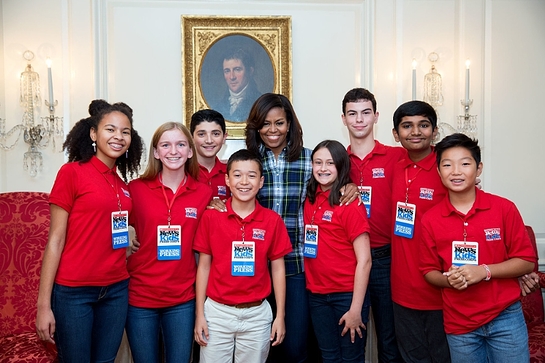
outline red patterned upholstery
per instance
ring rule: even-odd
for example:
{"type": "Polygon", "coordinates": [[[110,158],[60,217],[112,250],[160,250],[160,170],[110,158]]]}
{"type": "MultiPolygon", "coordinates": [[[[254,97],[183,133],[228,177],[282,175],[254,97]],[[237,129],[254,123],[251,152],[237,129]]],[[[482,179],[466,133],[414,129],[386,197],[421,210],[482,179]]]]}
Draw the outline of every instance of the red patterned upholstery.
{"type": "MultiPolygon", "coordinates": [[[[530,359],[530,363],[541,363],[545,362],[545,330],[544,313],[543,300],[541,292],[541,289],[522,298],[522,305],[525,319],[527,324],[529,337],[530,359]]],[[[533,230],[530,226],[526,226],[529,235],[537,255],[537,247],[535,235],[533,230]]],[[[539,274],[541,288],[545,288],[545,273],[539,272],[537,264],[533,270],[539,274]]]]}
{"type": "Polygon", "coordinates": [[[48,194],[39,192],[13,192],[0,194],[0,363],[17,362],[56,362],[56,350],[54,345],[42,343],[38,338],[35,329],[36,305],[42,256],[48,237],[50,215],[49,211],[48,194]]]}

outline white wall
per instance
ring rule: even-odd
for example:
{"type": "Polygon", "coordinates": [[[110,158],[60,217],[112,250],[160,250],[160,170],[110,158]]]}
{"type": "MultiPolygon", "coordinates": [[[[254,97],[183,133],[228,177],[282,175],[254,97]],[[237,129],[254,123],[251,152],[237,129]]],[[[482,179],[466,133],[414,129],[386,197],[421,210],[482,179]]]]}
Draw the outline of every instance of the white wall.
{"type": "MultiPolygon", "coordinates": [[[[182,120],[181,51],[180,18],[182,14],[247,15],[288,15],[292,16],[293,78],[293,103],[304,128],[306,146],[311,148],[324,138],[335,138],[346,144],[349,138],[340,121],[341,101],[345,92],[356,85],[366,87],[376,94],[381,115],[376,133],[378,140],[392,144],[391,115],[399,104],[411,98],[411,60],[417,59],[417,97],[422,98],[424,76],[431,68],[426,56],[435,51],[440,57],[437,68],[443,79],[444,105],[438,108],[441,121],[454,124],[457,116],[463,112],[460,100],[464,95],[464,61],[471,58],[471,97],[474,102],[470,113],[478,115],[479,137],[484,154],[483,187],[487,190],[510,198],[518,205],[527,224],[532,224],[541,241],[545,240],[545,223],[539,209],[545,202],[545,194],[540,187],[545,176],[545,145],[539,138],[545,134],[545,124],[538,113],[545,79],[545,2],[541,0],[378,0],[219,1],[8,0],[0,2],[1,25],[0,30],[0,117],[6,118],[8,130],[21,120],[22,110],[19,104],[19,76],[26,66],[21,54],[29,48],[37,55],[32,67],[41,75],[42,96],[47,99],[46,57],[52,57],[55,98],[59,100],[58,115],[64,116],[67,130],[85,115],[90,100],[99,97],[128,103],[134,110],[136,128],[148,143],[154,129],[166,120],[182,120]]],[[[35,178],[30,178],[22,169],[22,155],[28,147],[22,141],[12,151],[0,151],[0,191],[25,190],[49,191],[64,156],[44,150],[44,170],[35,178]]],[[[224,155],[241,146],[240,142],[231,142],[224,155]]],[[[44,105],[40,111],[44,117],[48,112],[44,105]]]]}

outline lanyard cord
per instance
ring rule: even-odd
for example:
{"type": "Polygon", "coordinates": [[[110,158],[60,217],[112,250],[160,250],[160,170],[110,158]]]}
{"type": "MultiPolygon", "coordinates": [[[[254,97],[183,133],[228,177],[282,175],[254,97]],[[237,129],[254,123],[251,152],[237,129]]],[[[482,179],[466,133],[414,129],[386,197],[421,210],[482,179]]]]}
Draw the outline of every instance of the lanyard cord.
{"type": "Polygon", "coordinates": [[[409,203],[408,202],[409,194],[409,190],[410,186],[412,183],[416,178],[422,169],[423,168],[419,168],[415,174],[412,179],[409,179],[408,171],[408,167],[405,168],[405,173],[406,191],[406,197],[405,204],[409,203]]]}
{"type": "Polygon", "coordinates": [[[162,182],[162,177],[160,173],[159,175],[159,179],[161,183],[161,185],[162,191],[164,196],[168,211],[168,215],[167,219],[168,225],[170,228],[171,218],[171,210],[175,200],[180,190],[185,184],[187,180],[187,175],[184,176],[184,178],[176,190],[176,191],[173,196],[172,200],[169,201],[167,196],[166,193],[164,184],[162,182]]]}
{"type": "Polygon", "coordinates": [[[122,207],[121,202],[118,191],[117,184],[117,179],[115,173],[110,168],[109,172],[113,175],[114,181],[115,186],[108,180],[105,174],[100,172],[96,167],[93,163],[93,165],[99,174],[101,174],[104,178],[107,183],[111,186],[114,193],[117,199],[117,202],[120,213],[122,211],[122,207]]]}

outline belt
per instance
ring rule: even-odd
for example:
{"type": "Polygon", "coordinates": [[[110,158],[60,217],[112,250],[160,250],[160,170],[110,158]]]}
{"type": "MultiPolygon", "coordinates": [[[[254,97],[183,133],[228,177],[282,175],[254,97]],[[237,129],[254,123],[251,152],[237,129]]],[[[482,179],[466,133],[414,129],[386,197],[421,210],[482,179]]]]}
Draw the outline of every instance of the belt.
{"type": "Polygon", "coordinates": [[[260,306],[263,302],[265,300],[259,300],[253,302],[243,303],[232,305],[230,305],[236,308],[241,309],[242,309],[254,307],[260,306]]]}
{"type": "Polygon", "coordinates": [[[376,259],[380,258],[387,257],[391,256],[391,246],[389,245],[371,249],[371,253],[372,259],[376,259]]]}

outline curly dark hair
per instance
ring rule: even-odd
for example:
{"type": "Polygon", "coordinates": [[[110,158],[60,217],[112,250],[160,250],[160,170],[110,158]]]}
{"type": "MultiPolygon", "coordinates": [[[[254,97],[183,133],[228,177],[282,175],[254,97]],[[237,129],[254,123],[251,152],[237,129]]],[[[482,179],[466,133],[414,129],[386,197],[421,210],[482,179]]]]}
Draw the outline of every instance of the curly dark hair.
{"type": "Polygon", "coordinates": [[[88,110],[90,117],[82,119],[76,123],[67,136],[63,146],[68,155],[68,161],[84,163],[89,161],[95,153],[92,144],[92,140],[89,133],[91,129],[97,130],[100,121],[107,115],[112,112],[120,112],[127,116],[131,125],[131,141],[127,156],[119,157],[115,163],[124,181],[128,183],[128,176],[131,177],[137,176],[143,151],[144,142],[133,127],[132,109],[126,104],[121,102],[110,104],[104,100],[98,99],[91,102],[88,110]]]}

